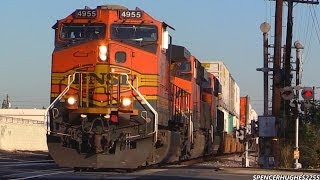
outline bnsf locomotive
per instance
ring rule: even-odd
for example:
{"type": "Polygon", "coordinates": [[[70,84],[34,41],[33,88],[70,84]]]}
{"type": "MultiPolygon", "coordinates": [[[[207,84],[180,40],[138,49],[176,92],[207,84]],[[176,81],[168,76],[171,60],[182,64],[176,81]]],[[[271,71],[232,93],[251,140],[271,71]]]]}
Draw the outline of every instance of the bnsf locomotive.
{"type": "Polygon", "coordinates": [[[65,18],[57,21],[53,28],[55,32],[55,46],[52,58],[51,91],[51,103],[48,108],[49,118],[48,125],[47,142],[50,154],[57,164],[68,167],[81,168],[135,168],[154,164],[174,162],[198,157],[214,153],[213,143],[217,136],[215,135],[216,121],[217,92],[215,88],[216,80],[214,76],[206,72],[197,59],[188,50],[181,46],[173,45],[171,37],[168,33],[168,29],[172,27],[153,18],[141,9],[129,10],[125,7],[114,5],[105,5],[92,9],[86,8],[77,10],[65,18]]]}

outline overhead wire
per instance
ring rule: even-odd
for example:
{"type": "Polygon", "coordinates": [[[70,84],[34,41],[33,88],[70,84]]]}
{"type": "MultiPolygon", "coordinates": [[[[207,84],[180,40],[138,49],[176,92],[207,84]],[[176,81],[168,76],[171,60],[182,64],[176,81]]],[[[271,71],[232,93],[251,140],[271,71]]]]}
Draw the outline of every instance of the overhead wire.
{"type": "MultiPolygon", "coordinates": [[[[309,22],[307,16],[305,12],[305,6],[297,6],[295,10],[296,13],[294,13],[298,15],[294,17],[294,29],[296,33],[293,33],[296,35],[295,39],[296,41],[300,41],[302,43],[307,42],[305,41],[306,37],[306,29],[307,29],[309,25],[308,24],[309,22]],[[304,25],[305,22],[307,22],[307,26],[304,25]]],[[[299,74],[300,82],[302,81],[302,74],[303,68],[302,61],[300,65],[300,70],[299,74]]],[[[295,4],[298,5],[298,4],[299,3],[295,4]]],[[[301,60],[304,58],[300,59],[301,60]]]]}
{"type": "Polygon", "coordinates": [[[309,9],[311,14],[312,20],[316,34],[319,44],[320,46],[320,34],[319,36],[320,32],[320,28],[318,19],[316,13],[315,9],[315,5],[312,5],[310,9],[309,9]]]}
{"type": "Polygon", "coordinates": [[[305,55],[303,59],[302,60],[302,65],[307,63],[308,62],[311,48],[310,49],[312,40],[313,32],[313,31],[309,29],[312,29],[312,25],[311,21],[310,23],[311,19],[309,11],[308,13],[309,7],[305,7],[306,14],[307,18],[308,19],[306,28],[305,32],[305,36],[304,43],[305,41],[305,46],[304,46],[306,50],[305,51],[305,55]]]}

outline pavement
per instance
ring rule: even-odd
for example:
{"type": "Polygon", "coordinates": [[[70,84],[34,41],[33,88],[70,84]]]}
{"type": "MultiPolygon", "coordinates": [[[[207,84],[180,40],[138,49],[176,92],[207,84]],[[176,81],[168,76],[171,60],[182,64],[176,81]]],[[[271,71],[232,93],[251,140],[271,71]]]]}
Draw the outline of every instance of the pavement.
{"type": "Polygon", "coordinates": [[[320,174],[320,169],[304,169],[282,168],[259,168],[259,167],[257,163],[257,159],[254,153],[253,153],[249,155],[249,157],[250,167],[246,168],[242,166],[242,157],[237,155],[225,156],[209,162],[205,162],[195,166],[215,169],[215,171],[219,171],[227,173],[251,174],[276,174],[291,175],[312,174],[320,174]]]}
{"type": "Polygon", "coordinates": [[[227,173],[246,174],[265,174],[272,175],[276,174],[287,175],[296,175],[311,174],[315,174],[319,175],[320,173],[320,169],[281,169],[272,169],[252,168],[248,167],[250,168],[224,168],[220,171],[223,171],[227,173]]]}

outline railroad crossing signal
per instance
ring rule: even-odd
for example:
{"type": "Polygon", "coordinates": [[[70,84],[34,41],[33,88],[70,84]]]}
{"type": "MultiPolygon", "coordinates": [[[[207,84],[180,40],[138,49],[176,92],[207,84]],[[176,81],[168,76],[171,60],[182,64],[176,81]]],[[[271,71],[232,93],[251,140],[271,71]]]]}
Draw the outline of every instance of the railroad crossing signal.
{"type": "Polygon", "coordinates": [[[304,100],[310,100],[314,99],[314,91],[312,87],[304,87],[301,92],[301,96],[302,96],[304,100]]]}
{"type": "Polygon", "coordinates": [[[254,120],[251,120],[251,125],[250,123],[251,127],[251,135],[254,137],[258,137],[259,131],[258,121],[254,120]]]}
{"type": "Polygon", "coordinates": [[[281,95],[284,100],[290,100],[294,98],[294,94],[293,87],[289,86],[284,87],[281,91],[281,95]]]}

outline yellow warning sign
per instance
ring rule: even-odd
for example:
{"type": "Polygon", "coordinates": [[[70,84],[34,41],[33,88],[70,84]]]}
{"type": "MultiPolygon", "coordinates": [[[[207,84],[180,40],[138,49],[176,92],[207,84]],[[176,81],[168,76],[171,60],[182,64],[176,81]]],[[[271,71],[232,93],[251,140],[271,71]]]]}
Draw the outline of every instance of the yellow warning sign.
{"type": "Polygon", "coordinates": [[[294,159],[299,159],[300,154],[299,150],[294,150],[294,154],[292,155],[294,155],[294,159]]]}

